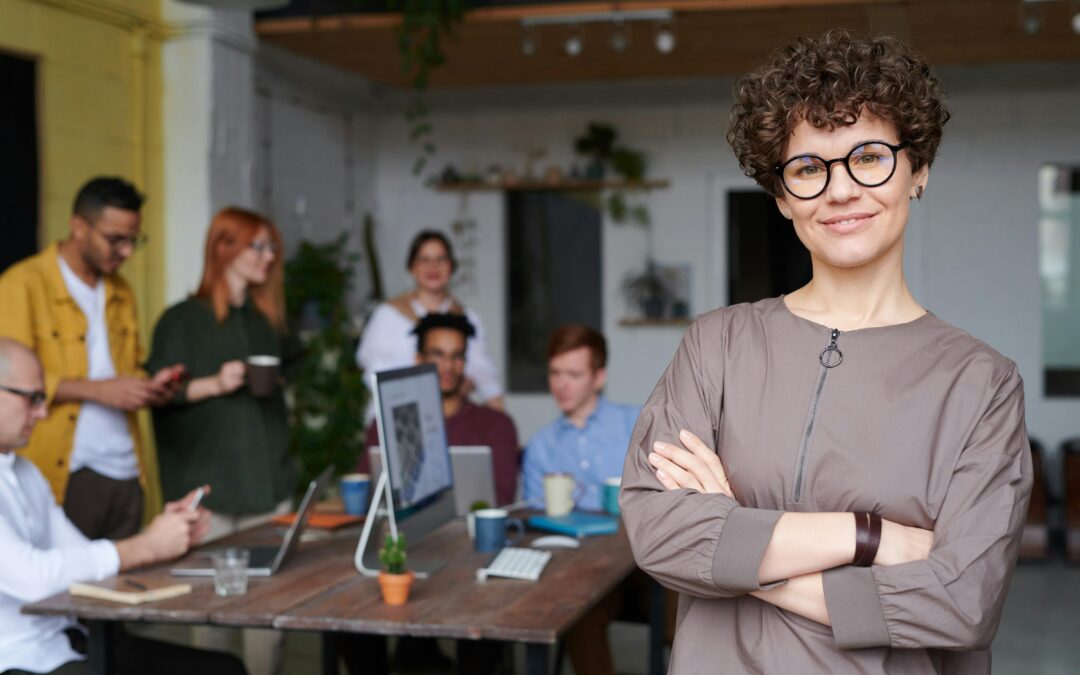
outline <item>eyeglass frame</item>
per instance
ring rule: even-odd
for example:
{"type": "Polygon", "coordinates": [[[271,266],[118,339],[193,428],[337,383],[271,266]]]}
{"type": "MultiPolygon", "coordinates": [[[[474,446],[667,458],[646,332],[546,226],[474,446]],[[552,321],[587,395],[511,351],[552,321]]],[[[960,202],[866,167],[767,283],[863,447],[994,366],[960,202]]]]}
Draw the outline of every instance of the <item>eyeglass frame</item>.
{"type": "Polygon", "coordinates": [[[269,252],[275,255],[279,253],[280,247],[275,241],[262,241],[258,242],[253,239],[246,247],[260,255],[264,253],[269,252]]]}
{"type": "Polygon", "coordinates": [[[101,230],[94,221],[83,216],[79,216],[94,230],[99,232],[113,250],[116,250],[125,244],[131,246],[133,252],[138,250],[147,244],[149,240],[149,235],[144,231],[132,236],[113,234],[108,234],[101,230]]]}
{"type": "Polygon", "coordinates": [[[47,393],[43,390],[27,390],[8,386],[0,384],[0,390],[8,392],[22,397],[28,400],[32,408],[36,408],[45,404],[47,400],[47,393]]]}
{"type": "Polygon", "coordinates": [[[902,141],[898,144],[892,144],[882,140],[867,140],[857,144],[843,157],[827,160],[817,155],[806,153],[797,155],[774,167],[774,173],[778,176],[783,187],[790,195],[798,199],[805,200],[814,199],[822,195],[827,189],[831,180],[833,163],[842,163],[850,178],[856,183],[864,187],[878,187],[888,182],[895,174],[899,152],[910,146],[910,141],[902,141]],[[856,150],[872,144],[884,145],[892,151],[893,164],[889,175],[880,182],[869,184],[858,179],[852,170],[849,161],[856,150]],[[784,168],[796,160],[810,158],[819,160],[825,164],[825,180],[820,190],[811,196],[803,196],[796,194],[787,184],[784,178],[784,168]]]}

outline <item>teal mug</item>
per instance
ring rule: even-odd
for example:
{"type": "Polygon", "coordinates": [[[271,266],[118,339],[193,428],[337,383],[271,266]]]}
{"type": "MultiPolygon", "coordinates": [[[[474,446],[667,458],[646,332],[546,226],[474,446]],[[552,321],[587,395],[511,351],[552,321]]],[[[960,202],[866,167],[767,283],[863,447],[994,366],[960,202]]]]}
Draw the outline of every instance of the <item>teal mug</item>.
{"type": "Polygon", "coordinates": [[[621,478],[615,477],[604,480],[602,488],[601,501],[603,510],[612,515],[620,515],[618,500],[621,482],[621,478]]]}

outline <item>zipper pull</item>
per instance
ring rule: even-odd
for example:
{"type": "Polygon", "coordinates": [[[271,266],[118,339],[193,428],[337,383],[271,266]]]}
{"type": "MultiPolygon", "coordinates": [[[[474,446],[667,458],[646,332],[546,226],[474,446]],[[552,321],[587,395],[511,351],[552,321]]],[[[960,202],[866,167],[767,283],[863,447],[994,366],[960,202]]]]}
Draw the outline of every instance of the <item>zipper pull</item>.
{"type": "Polygon", "coordinates": [[[819,361],[824,368],[832,368],[841,364],[843,359],[843,355],[837,345],[837,341],[840,334],[840,330],[833,328],[830,333],[830,344],[819,354],[819,361]],[[833,352],[836,356],[835,364],[833,361],[833,352]]]}

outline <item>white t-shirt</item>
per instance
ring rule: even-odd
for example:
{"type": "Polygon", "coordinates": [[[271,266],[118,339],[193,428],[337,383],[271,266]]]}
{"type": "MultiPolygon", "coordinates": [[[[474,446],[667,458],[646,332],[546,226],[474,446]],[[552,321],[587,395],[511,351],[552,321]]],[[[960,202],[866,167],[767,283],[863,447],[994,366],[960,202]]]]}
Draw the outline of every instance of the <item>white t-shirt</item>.
{"type": "MultiPolygon", "coordinates": [[[[96,403],[87,401],[82,404],[75,430],[70,465],[71,472],[85,467],[114,480],[129,480],[139,477],[139,468],[125,412],[96,403]]],[[[117,376],[110,350],[108,329],[105,319],[106,294],[104,281],[100,280],[93,288],[79,278],[61,256],[60,269],[68,291],[85,316],[87,323],[86,341],[88,369],[86,380],[106,380],[117,376]]]]}

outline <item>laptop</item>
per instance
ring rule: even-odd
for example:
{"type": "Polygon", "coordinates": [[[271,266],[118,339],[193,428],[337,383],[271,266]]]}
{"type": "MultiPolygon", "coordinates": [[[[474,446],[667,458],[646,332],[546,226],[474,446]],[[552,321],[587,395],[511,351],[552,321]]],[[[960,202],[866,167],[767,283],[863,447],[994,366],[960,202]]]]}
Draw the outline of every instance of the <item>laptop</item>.
{"type": "MultiPolygon", "coordinates": [[[[457,516],[462,517],[468,514],[473,503],[483,501],[493,507],[497,504],[495,489],[492,449],[488,446],[449,446],[453,479],[454,510],[457,516]]],[[[371,476],[376,479],[381,473],[381,455],[379,446],[373,446],[368,449],[371,476]]]]}
{"type": "MultiPolygon", "coordinates": [[[[323,470],[316,478],[311,481],[297,511],[297,516],[287,531],[280,546],[262,546],[246,547],[249,552],[249,562],[248,575],[254,577],[268,577],[274,575],[282,566],[299,544],[303,530],[314,511],[315,506],[331,479],[333,466],[323,470]]],[[[189,577],[208,577],[214,574],[213,568],[206,566],[206,556],[198,556],[191,560],[191,566],[176,567],[170,570],[172,576],[189,577]]]]}

